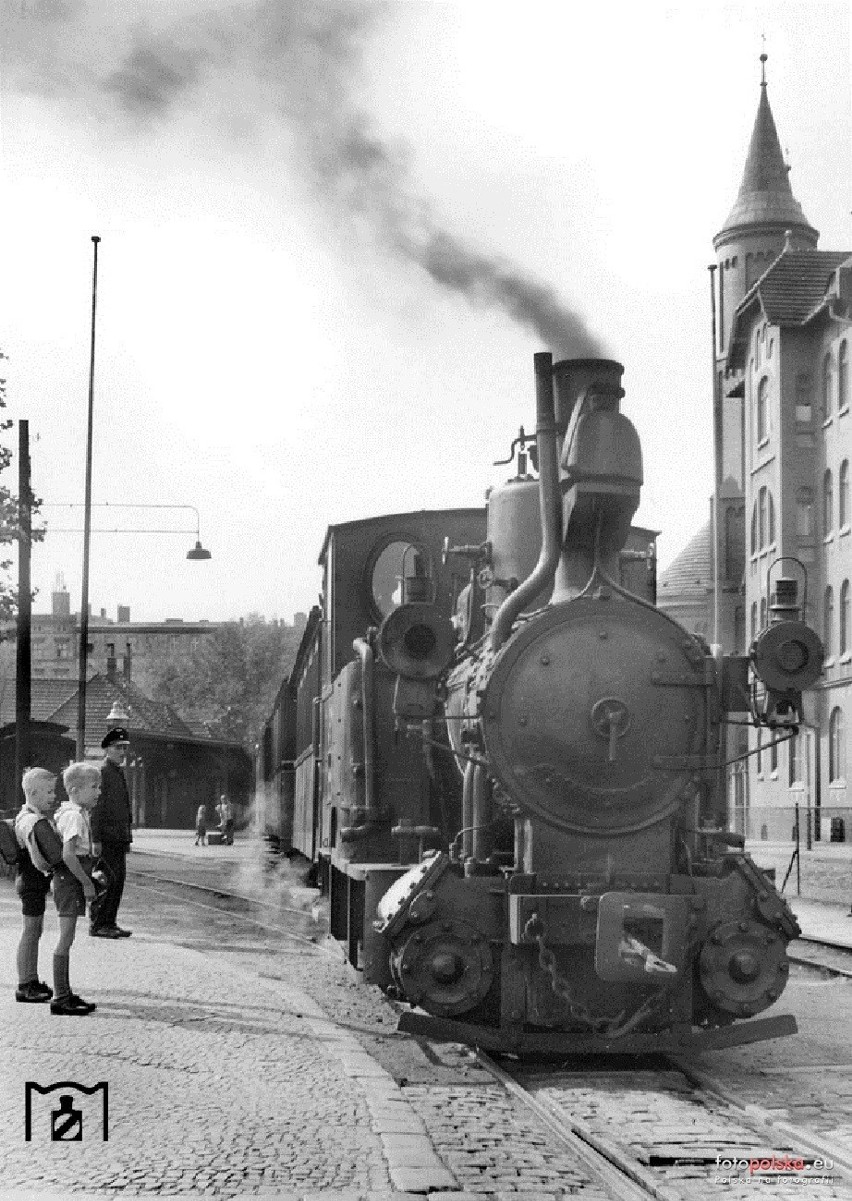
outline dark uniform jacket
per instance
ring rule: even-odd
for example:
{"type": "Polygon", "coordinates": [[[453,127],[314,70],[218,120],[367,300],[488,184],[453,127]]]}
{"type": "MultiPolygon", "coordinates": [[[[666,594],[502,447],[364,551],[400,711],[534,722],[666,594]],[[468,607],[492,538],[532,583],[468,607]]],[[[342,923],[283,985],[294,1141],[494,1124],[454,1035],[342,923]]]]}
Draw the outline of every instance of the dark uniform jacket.
{"type": "Polygon", "coordinates": [[[100,796],[97,804],[91,812],[91,828],[93,841],[105,843],[129,846],[132,841],[132,811],[129,793],[123,770],[107,758],[101,766],[102,783],[100,796]]]}

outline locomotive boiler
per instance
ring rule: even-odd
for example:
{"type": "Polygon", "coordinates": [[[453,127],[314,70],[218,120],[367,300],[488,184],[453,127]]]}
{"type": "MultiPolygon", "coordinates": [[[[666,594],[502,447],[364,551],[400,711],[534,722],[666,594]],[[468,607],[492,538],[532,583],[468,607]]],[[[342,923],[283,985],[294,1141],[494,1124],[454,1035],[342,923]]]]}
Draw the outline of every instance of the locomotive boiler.
{"type": "MultiPolygon", "coordinates": [[[[746,656],[724,654],[688,632],[653,604],[653,547],[639,549],[632,523],[643,481],[639,438],[622,408],[621,364],[607,360],[553,360],[536,354],[536,434],[517,438],[518,474],[488,496],[484,532],[471,511],[430,514],[402,516],[409,533],[384,536],[357,555],[349,545],[326,557],[322,604],[283,697],[278,729],[294,731],[310,707],[311,739],[303,751],[292,737],[277,779],[291,842],[318,862],[330,897],[331,928],[368,979],[410,1004],[400,1028],[513,1052],[629,1052],[719,1047],[793,1032],[796,1022],[786,1015],[755,1019],[779,998],[787,979],[786,945],[799,931],[788,905],[726,826],[724,787],[727,722],[750,721],[790,738],[801,719],[802,692],[820,677],[823,647],[799,615],[796,581],[779,577],[770,605],[771,619],[746,656]],[[341,575],[346,564],[355,578],[370,581],[367,622],[341,575]],[[397,547],[381,607],[375,569],[397,547]],[[336,665],[344,629],[356,657],[336,665]],[[447,535],[439,554],[435,535],[444,525],[447,535]]],[[[332,529],[326,551],[344,527],[332,529]]]]}

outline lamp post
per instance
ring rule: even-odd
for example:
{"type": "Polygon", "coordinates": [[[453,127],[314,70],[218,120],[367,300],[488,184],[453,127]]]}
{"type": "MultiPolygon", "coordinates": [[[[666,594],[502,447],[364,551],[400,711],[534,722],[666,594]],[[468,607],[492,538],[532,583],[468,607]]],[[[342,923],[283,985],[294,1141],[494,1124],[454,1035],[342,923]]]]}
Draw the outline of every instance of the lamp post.
{"type": "MultiPolygon", "coordinates": [[[[94,391],[96,335],[98,256],[99,236],[93,234],[93,263],[91,301],[90,361],[88,396],[86,456],[83,541],[82,586],[80,619],[78,669],[78,705],[76,739],[76,758],[81,761],[85,755],[85,735],[89,610],[89,572],[92,500],[91,495],[94,391]]],[[[210,559],[210,552],[203,548],[200,541],[198,513],[194,506],[146,504],[134,507],[192,509],[196,516],[196,544],[186,556],[191,560],[210,559]]],[[[158,532],[154,531],[120,531],[113,532],[158,532]]],[[[124,508],[135,506],[119,505],[113,507],[124,508]]],[[[188,532],[184,531],[162,531],[167,532],[188,532]]]]}

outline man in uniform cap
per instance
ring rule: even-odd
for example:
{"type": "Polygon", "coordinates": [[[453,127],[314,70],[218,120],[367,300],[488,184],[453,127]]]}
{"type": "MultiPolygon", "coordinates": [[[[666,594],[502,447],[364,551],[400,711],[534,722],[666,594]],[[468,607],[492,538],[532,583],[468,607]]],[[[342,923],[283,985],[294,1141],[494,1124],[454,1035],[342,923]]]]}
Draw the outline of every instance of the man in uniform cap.
{"type": "Polygon", "coordinates": [[[106,869],[108,885],[92,915],[89,935],[106,938],[129,937],[132,932],[120,928],[116,922],[126,877],[126,856],[132,841],[132,811],[129,793],[123,770],[129,744],[128,732],[122,727],[115,727],[106,734],[101,744],[105,751],[105,757],[101,769],[101,790],[99,803],[91,813],[91,830],[95,854],[99,856],[106,869]]]}

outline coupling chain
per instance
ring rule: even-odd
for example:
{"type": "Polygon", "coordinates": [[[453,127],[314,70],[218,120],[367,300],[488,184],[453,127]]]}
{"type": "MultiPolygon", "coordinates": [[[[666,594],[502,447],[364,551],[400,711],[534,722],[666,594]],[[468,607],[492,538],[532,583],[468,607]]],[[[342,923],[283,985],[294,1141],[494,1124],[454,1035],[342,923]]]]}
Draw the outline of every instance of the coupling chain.
{"type": "Polygon", "coordinates": [[[524,937],[533,938],[538,945],[539,953],[539,965],[550,977],[552,991],[566,1003],[571,1016],[593,1028],[596,1024],[588,1007],[574,997],[570,984],[567,978],[559,972],[555,953],[547,946],[545,941],[546,931],[545,923],[538,913],[533,913],[524,926],[524,937]]]}

